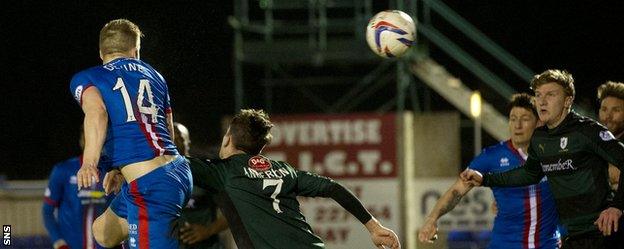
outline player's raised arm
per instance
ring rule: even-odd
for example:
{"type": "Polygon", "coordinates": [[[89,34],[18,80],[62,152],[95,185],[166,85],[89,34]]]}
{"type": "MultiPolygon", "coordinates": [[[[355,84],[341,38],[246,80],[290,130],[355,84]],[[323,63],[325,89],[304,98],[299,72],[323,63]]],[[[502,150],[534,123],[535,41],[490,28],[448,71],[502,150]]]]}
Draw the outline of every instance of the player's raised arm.
{"type": "Polygon", "coordinates": [[[99,181],[97,165],[100,158],[101,152],[106,136],[108,120],[108,116],[104,102],[100,93],[96,87],[88,87],[82,94],[81,106],[85,115],[84,122],[85,146],[83,156],[82,166],[77,175],[77,184],[79,189],[82,187],[87,187],[99,181]]]}
{"type": "Polygon", "coordinates": [[[461,179],[457,179],[457,180],[440,198],[435,205],[433,209],[429,214],[426,219],[424,224],[419,230],[418,237],[421,242],[433,243],[436,238],[437,240],[437,222],[439,218],[450,211],[454,209],[456,205],[460,202],[462,197],[472,189],[474,185],[468,182],[461,179]]]}

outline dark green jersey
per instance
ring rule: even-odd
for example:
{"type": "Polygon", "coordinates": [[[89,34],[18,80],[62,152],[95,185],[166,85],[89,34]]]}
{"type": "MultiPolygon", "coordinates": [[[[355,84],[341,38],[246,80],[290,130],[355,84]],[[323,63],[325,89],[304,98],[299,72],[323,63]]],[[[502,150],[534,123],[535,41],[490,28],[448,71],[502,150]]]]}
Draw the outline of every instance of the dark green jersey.
{"type": "Polygon", "coordinates": [[[244,154],[238,154],[224,160],[203,161],[196,159],[191,159],[191,167],[195,186],[216,192],[223,212],[226,217],[239,248],[323,248],[324,244],[320,238],[313,233],[311,228],[300,211],[296,196],[321,197],[326,197],[336,183],[331,179],[307,172],[298,171],[285,162],[273,161],[261,156],[251,156],[244,154]]]}
{"type": "MultiPolygon", "coordinates": [[[[545,174],[556,201],[557,209],[561,222],[571,236],[581,234],[598,232],[597,227],[593,224],[601,212],[610,205],[623,209],[623,204],[620,198],[613,203],[607,202],[610,191],[607,168],[609,162],[621,169],[624,164],[624,145],[617,140],[605,127],[590,119],[571,112],[557,128],[549,129],[545,126],[535,129],[528,151],[529,156],[524,166],[514,170],[499,174],[485,175],[483,181],[485,186],[517,186],[538,183],[545,174]]],[[[620,188],[617,193],[623,193],[620,188]]]]}

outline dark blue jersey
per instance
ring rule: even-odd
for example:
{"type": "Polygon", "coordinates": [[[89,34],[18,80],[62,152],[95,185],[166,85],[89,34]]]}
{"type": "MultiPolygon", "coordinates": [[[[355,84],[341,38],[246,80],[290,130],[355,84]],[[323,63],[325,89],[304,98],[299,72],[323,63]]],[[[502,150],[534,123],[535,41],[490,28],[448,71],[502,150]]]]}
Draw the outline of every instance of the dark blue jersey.
{"type": "Polygon", "coordinates": [[[70,89],[77,101],[82,103],[82,93],[90,87],[96,87],[102,96],[108,115],[109,120],[106,140],[104,145],[103,154],[111,158],[113,167],[121,167],[128,164],[148,160],[165,154],[174,155],[178,154],[169,134],[166,116],[171,110],[167,85],[162,76],[148,64],[136,59],[126,58],[119,58],[103,65],[90,68],[76,74],[71,81],[70,89]]]}
{"type": "Polygon", "coordinates": [[[84,188],[78,191],[77,184],[76,175],[80,167],[81,157],[75,157],[63,162],[56,164],[52,170],[45,193],[43,210],[44,223],[53,243],[59,239],[65,240],[70,248],[100,248],[93,238],[91,229],[93,222],[99,215],[103,213],[112,199],[112,196],[106,197],[101,183],[104,176],[104,172],[100,172],[100,182],[88,188],[84,188]]]}
{"type": "MultiPolygon", "coordinates": [[[[489,248],[521,249],[528,248],[557,248],[558,236],[557,230],[558,218],[555,207],[555,201],[545,177],[540,183],[522,187],[496,187],[492,188],[498,211],[494,223],[492,240],[489,248]]],[[[524,163],[526,156],[514,147],[509,140],[487,148],[469,164],[469,168],[476,170],[484,174],[503,172],[519,167],[524,163]]]]}

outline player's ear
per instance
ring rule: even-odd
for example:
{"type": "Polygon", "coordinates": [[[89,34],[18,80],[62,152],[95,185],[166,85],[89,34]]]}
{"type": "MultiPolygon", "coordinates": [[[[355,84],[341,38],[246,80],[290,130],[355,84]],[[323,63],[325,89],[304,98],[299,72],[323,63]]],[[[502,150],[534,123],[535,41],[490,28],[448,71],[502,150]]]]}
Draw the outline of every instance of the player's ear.
{"type": "Polygon", "coordinates": [[[99,51],[99,56],[102,61],[104,60],[102,51],[100,49],[99,51]]]}
{"type": "Polygon", "coordinates": [[[568,96],[565,98],[565,102],[564,102],[566,107],[571,108],[573,104],[574,97],[572,96],[568,96]]]}
{"type": "Polygon", "coordinates": [[[228,131],[228,133],[227,133],[223,136],[222,141],[221,147],[224,148],[229,146],[231,142],[231,136],[228,131]]]}

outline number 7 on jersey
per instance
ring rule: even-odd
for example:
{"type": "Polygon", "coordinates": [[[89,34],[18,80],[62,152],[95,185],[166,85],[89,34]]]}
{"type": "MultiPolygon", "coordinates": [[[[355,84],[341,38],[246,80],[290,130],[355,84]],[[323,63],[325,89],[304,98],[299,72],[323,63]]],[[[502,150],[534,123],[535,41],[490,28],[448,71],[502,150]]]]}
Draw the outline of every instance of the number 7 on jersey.
{"type": "Polygon", "coordinates": [[[273,209],[278,213],[280,213],[284,212],[280,209],[279,205],[280,201],[277,197],[281,190],[283,182],[283,179],[264,179],[263,182],[263,189],[264,189],[269,186],[276,186],[275,190],[274,191],[271,196],[273,200],[273,209]]]}

